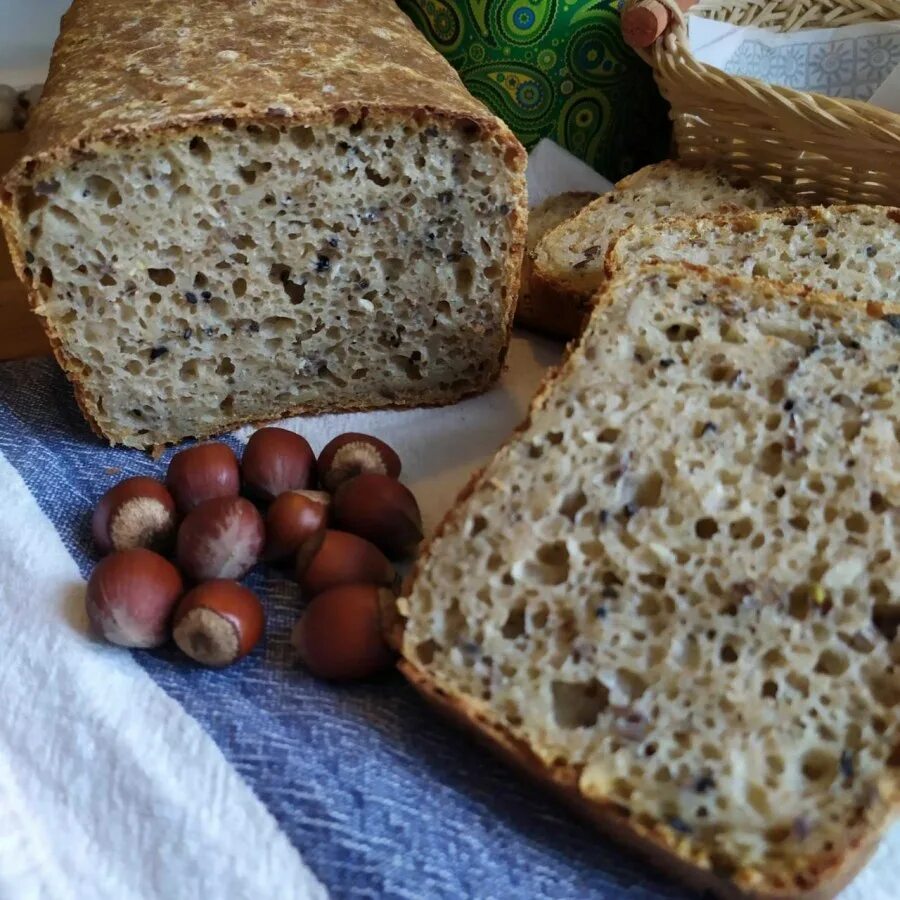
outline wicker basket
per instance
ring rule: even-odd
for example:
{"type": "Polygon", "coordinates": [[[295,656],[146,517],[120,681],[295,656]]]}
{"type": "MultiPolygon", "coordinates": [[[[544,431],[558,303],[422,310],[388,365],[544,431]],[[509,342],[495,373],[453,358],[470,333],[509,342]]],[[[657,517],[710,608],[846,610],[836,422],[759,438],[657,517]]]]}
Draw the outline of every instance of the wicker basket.
{"type": "MultiPolygon", "coordinates": [[[[727,75],[719,69],[698,62],[690,52],[684,15],[675,0],[661,0],[670,12],[669,26],[661,38],[641,55],[653,67],[659,88],[671,105],[678,155],[685,160],[715,163],[732,172],[781,182],[788,196],[800,202],[849,202],[900,205],[900,116],[862,102],[836,99],[766,84],[755,79],[727,75]]],[[[700,0],[690,11],[729,22],[787,30],[900,19],[900,0],[700,0]]],[[[625,0],[625,9],[642,1],[625,0]]]]}

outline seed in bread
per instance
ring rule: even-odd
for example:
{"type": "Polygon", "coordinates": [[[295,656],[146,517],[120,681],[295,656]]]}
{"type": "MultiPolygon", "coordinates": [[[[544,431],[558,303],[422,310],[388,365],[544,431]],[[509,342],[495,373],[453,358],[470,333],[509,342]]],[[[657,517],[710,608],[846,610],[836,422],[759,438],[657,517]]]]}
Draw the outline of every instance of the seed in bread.
{"type": "Polygon", "coordinates": [[[418,686],[616,832],[728,897],[828,897],[855,871],[895,813],[900,793],[900,435],[898,308],[853,305],[767,282],[661,266],[623,273],[608,284],[580,343],[535,400],[528,420],[478,477],[436,535],[398,609],[406,617],[400,641],[406,675],[418,686]]]}
{"type": "Polygon", "coordinates": [[[45,91],[33,115],[25,156],[4,181],[0,209],[14,261],[89,420],[112,442],[149,447],[294,413],[447,403],[488,388],[502,370],[517,291],[526,220],[525,152],[508,128],[467,92],[456,74],[390,0],[364,0],[351,4],[270,0],[230,4],[226,16],[216,0],[142,2],[140,28],[116,0],[77,0],[65,17],[45,91]]]}

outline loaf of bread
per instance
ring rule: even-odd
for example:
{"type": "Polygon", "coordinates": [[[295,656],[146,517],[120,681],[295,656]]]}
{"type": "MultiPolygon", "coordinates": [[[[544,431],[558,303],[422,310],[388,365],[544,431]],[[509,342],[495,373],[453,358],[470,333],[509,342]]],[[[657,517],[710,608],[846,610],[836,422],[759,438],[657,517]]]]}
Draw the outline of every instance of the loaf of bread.
{"type": "Polygon", "coordinates": [[[0,210],[15,262],[89,420],[108,440],[132,446],[158,445],[293,413],[447,403],[490,386],[502,367],[514,309],[526,229],[525,152],[510,131],[466,91],[458,77],[390,0],[241,2],[144,0],[137,7],[122,0],[76,0],[64,20],[44,93],[30,123],[28,150],[2,186],[0,210]]]}
{"type": "Polygon", "coordinates": [[[896,813],[900,792],[900,401],[900,307],[851,305],[758,279],[742,280],[683,267],[659,266],[625,272],[608,284],[577,348],[538,394],[528,420],[474,481],[438,531],[398,606],[404,673],[421,691],[507,756],[549,783],[610,832],[724,897],[828,898],[855,873],[896,813]]]}
{"type": "Polygon", "coordinates": [[[740,275],[762,277],[790,284],[803,284],[821,292],[835,292],[854,300],[900,301],[900,208],[863,206],[834,206],[830,207],[786,208],[768,211],[672,218],[628,229],[612,241],[606,261],[608,274],[647,261],[686,262],[740,275]]]}
{"type": "Polygon", "coordinates": [[[533,290],[545,297],[547,306],[576,311],[575,322],[582,323],[590,307],[591,298],[604,280],[604,261],[610,240],[623,230],[634,224],[649,224],[667,216],[695,214],[705,211],[735,211],[747,208],[758,209],[779,205],[779,196],[772,186],[762,182],[752,184],[728,177],[711,168],[692,168],[673,161],[647,166],[618,183],[613,191],[605,194],[545,235],[533,253],[533,290]]]}
{"type": "Polygon", "coordinates": [[[559,305],[554,295],[543,292],[533,279],[531,254],[544,235],[598,197],[597,193],[587,192],[567,192],[548,198],[529,212],[528,227],[519,296],[515,319],[516,325],[555,337],[569,338],[581,331],[583,315],[574,305],[559,305]]]}

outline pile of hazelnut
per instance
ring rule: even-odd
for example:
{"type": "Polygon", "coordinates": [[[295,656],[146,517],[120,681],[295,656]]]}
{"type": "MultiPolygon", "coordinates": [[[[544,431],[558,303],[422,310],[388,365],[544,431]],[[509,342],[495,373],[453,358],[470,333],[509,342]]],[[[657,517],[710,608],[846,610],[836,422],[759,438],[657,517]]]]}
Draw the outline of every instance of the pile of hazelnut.
{"type": "Polygon", "coordinates": [[[85,597],[92,628],[110,642],[129,648],[152,648],[172,638],[185,655],[207,666],[224,667],[249,654],[266,629],[263,605],[253,592],[239,583],[259,561],[292,567],[303,597],[310,601],[293,631],[292,642],[302,662],[317,677],[339,680],[368,677],[390,666],[394,659],[381,630],[381,610],[398,583],[393,561],[411,557],[422,538],[421,514],[413,494],[398,481],[402,463],[392,447],[369,435],[348,432],[330,441],[317,458],[302,435],[272,426],[255,432],[248,442],[240,463],[230,447],[222,443],[202,443],[175,454],[163,483],[148,477],[131,477],[106,492],[93,513],[92,530],[97,549],[105,555],[90,575],[85,597]]]}

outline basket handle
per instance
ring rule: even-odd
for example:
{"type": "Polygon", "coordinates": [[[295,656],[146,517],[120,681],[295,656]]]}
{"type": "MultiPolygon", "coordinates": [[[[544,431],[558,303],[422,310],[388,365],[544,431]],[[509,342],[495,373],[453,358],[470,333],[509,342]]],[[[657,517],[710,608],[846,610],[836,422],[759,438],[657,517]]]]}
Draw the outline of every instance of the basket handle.
{"type": "MultiPolygon", "coordinates": [[[[658,0],[640,0],[626,8],[622,13],[621,24],[624,41],[637,51],[650,47],[658,38],[664,34],[670,23],[670,12],[666,5],[658,0]]],[[[696,4],[699,0],[675,0],[676,4],[683,12],[696,4]]]]}

